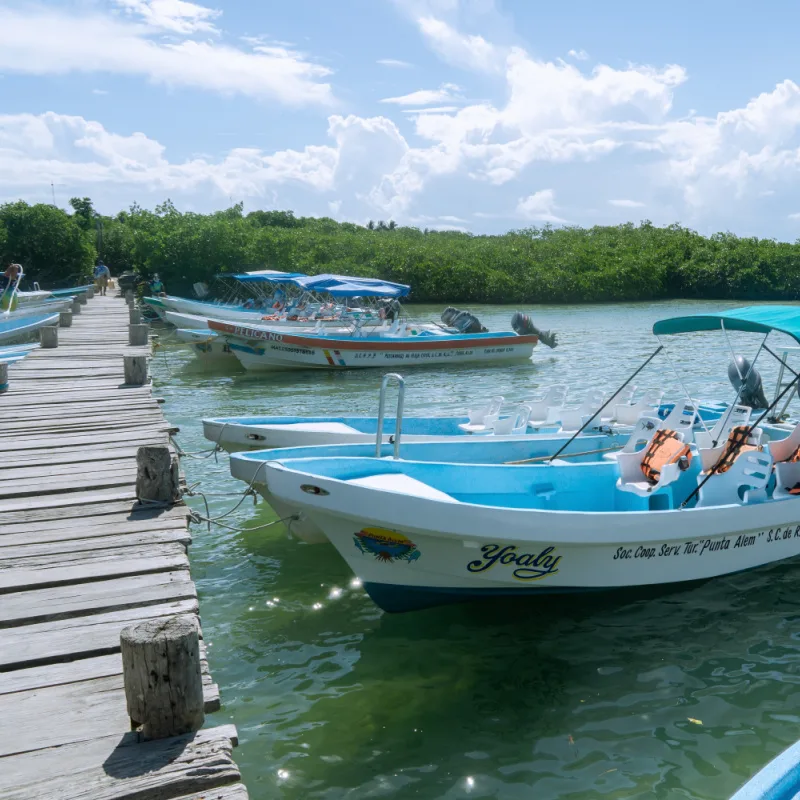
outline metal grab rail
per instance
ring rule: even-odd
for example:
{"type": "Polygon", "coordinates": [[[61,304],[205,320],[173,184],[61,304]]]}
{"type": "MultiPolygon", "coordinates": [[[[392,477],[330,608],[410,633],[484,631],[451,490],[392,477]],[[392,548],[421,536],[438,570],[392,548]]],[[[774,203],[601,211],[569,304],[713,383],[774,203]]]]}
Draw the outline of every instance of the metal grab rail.
{"type": "Polygon", "coordinates": [[[394,378],[398,384],[398,393],[396,413],[396,427],[394,437],[394,459],[398,460],[399,456],[403,414],[405,383],[401,375],[394,373],[389,373],[384,376],[381,384],[378,414],[376,440],[376,459],[381,457],[386,394],[389,382],[394,378]]]}

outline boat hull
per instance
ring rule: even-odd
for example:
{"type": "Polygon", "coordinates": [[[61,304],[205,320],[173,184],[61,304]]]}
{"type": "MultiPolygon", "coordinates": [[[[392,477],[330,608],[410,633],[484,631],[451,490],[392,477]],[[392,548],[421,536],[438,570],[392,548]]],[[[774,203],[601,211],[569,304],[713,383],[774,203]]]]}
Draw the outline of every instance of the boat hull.
{"type": "Polygon", "coordinates": [[[269,371],[293,369],[314,369],[337,370],[360,368],[399,368],[448,364],[486,363],[501,364],[529,361],[538,339],[535,335],[519,336],[513,333],[415,336],[407,337],[350,337],[344,338],[305,334],[284,333],[266,328],[257,328],[209,320],[209,327],[216,332],[228,336],[235,354],[246,370],[269,371]]]}
{"type": "Polygon", "coordinates": [[[399,492],[379,491],[273,464],[265,467],[270,492],[281,502],[299,509],[337,549],[380,606],[389,611],[409,610],[432,604],[500,594],[528,595],[624,589],[698,581],[738,572],[800,555],[800,498],[746,506],[736,505],[680,510],[636,512],[554,512],[525,508],[493,507],[413,496],[399,492]]]}

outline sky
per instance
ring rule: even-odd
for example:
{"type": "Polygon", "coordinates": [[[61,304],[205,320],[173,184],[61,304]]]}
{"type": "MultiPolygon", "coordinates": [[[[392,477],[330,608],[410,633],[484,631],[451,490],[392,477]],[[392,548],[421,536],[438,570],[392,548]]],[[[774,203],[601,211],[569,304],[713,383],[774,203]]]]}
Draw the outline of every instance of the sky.
{"type": "Polygon", "coordinates": [[[186,0],[73,0],[36,3],[0,0],[0,202],[21,199],[67,206],[70,196],[90,196],[99,210],[110,215],[135,203],[151,208],[168,198],[182,211],[210,212],[242,201],[245,210],[282,209],[365,224],[370,219],[434,228],[490,233],[531,226],[615,224],[648,219],[659,225],[681,223],[707,234],[721,230],[793,241],[800,236],[800,61],[796,41],[800,15],[798,3],[677,0],[669,3],[508,0],[302,0],[259,3],[229,0],[204,5],[186,0]]]}

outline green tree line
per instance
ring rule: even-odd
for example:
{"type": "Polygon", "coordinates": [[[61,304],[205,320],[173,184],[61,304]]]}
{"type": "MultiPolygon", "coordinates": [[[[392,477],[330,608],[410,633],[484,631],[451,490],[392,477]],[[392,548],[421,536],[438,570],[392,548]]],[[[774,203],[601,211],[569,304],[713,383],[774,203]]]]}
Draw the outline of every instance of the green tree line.
{"type": "Polygon", "coordinates": [[[245,214],[241,205],[209,214],[181,213],[169,200],[151,211],[136,205],[112,217],[97,214],[89,198],[72,198],[70,213],[51,205],[17,202],[0,205],[0,259],[22,263],[29,279],[51,288],[87,279],[97,258],[102,258],[114,275],[134,269],[146,277],[158,272],[170,293],[185,294],[197,280],[209,283],[220,273],[267,268],[315,274],[325,272],[382,278],[412,285],[412,301],[459,303],[550,303],[648,300],[678,298],[794,300],[800,298],[800,242],[791,243],[720,233],[706,237],[680,225],[656,226],[646,221],[615,226],[522,228],[499,235],[477,235],[454,231],[423,230],[381,221],[364,226],[325,218],[297,217],[290,211],[256,211],[245,214]]]}

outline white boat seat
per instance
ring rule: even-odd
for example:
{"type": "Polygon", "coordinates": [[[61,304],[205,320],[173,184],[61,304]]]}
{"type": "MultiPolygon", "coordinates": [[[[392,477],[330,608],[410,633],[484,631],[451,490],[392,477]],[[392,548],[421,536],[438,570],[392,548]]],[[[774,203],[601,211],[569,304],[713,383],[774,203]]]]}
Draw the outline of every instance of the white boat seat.
{"type": "Polygon", "coordinates": [[[558,421],[569,387],[565,384],[556,384],[547,388],[540,397],[526,403],[531,407],[531,426],[536,427],[558,421]]]}
{"type": "Polygon", "coordinates": [[[748,425],[752,410],[749,406],[737,405],[724,412],[714,427],[710,432],[702,431],[695,431],[694,438],[699,448],[708,449],[726,442],[732,429],[739,426],[748,425]]]}
{"type": "MultiPolygon", "coordinates": [[[[710,470],[718,463],[724,452],[729,446],[729,442],[733,433],[729,430],[727,439],[721,444],[713,448],[704,448],[699,451],[701,459],[703,472],[706,473],[710,470]]],[[[759,428],[752,430],[748,438],[745,446],[748,448],[760,448],[763,431],[759,428]]],[[[739,455],[744,452],[748,452],[748,450],[742,450],[739,455]]]]}
{"type": "Polygon", "coordinates": [[[775,489],[773,493],[773,499],[787,499],[800,496],[800,491],[796,488],[800,483],[800,462],[793,462],[786,461],[774,463],[774,471],[776,479],[775,489]]]}
{"type": "Polygon", "coordinates": [[[492,433],[495,435],[520,435],[526,432],[531,411],[530,406],[526,404],[521,404],[517,410],[508,417],[503,419],[499,419],[494,422],[492,433]]]}
{"type": "Polygon", "coordinates": [[[690,400],[677,401],[674,407],[664,420],[663,425],[663,429],[668,429],[683,433],[683,439],[686,443],[690,443],[694,441],[694,436],[693,431],[694,425],[698,418],[697,404],[690,400]]]}
{"type": "MultiPolygon", "coordinates": [[[[699,490],[696,507],[701,507],[762,502],[767,500],[766,487],[771,477],[773,460],[769,452],[753,450],[741,453],[726,472],[712,475],[699,490]]],[[[708,474],[704,472],[698,478],[698,483],[706,479],[708,474]]]]}
{"type": "Polygon", "coordinates": [[[310,422],[281,424],[278,426],[280,430],[293,430],[311,432],[343,434],[363,434],[364,432],[353,427],[340,422],[333,421],[329,422],[310,422]]]}
{"type": "Polygon", "coordinates": [[[633,453],[642,448],[642,445],[647,445],[657,430],[661,428],[663,424],[663,420],[656,414],[641,414],[635,426],[623,448],[618,452],[604,454],[604,459],[609,460],[616,460],[620,453],[633,453]]]}
{"type": "Polygon", "coordinates": [[[614,410],[613,417],[617,423],[624,425],[634,425],[642,413],[650,413],[660,405],[664,393],[661,391],[651,391],[646,393],[636,404],[618,404],[614,406],[614,410]]]}
{"type": "Polygon", "coordinates": [[[579,430],[582,426],[590,421],[591,417],[603,404],[605,395],[601,390],[590,390],[585,396],[581,405],[576,408],[563,408],[561,411],[561,427],[563,431],[570,432],[579,430]]]}
{"type": "Polygon", "coordinates": [[[403,473],[381,473],[345,481],[350,484],[411,496],[453,503],[460,502],[448,494],[403,473]]]}
{"type": "Polygon", "coordinates": [[[775,463],[788,461],[800,446],[800,422],[793,430],[788,437],[781,440],[770,441],[768,447],[775,463]]]}
{"type": "Polygon", "coordinates": [[[615,409],[617,405],[631,405],[633,396],[638,386],[632,384],[622,388],[613,396],[612,396],[602,414],[601,418],[604,423],[612,421],[614,418],[615,409]]]}
{"type": "MultiPolygon", "coordinates": [[[[681,462],[668,463],[661,468],[658,480],[654,482],[647,480],[642,469],[642,461],[651,449],[650,443],[646,448],[638,451],[618,454],[616,461],[619,467],[619,477],[617,483],[617,488],[622,491],[631,492],[641,496],[648,496],[653,494],[677,480],[683,471],[681,462]]],[[[679,431],[673,431],[680,442],[686,444],[683,433],[679,431]]],[[[662,428],[666,432],[670,432],[666,429],[662,428]]]]}
{"type": "Polygon", "coordinates": [[[499,418],[499,414],[505,399],[503,396],[496,396],[485,406],[474,409],[470,409],[468,413],[469,422],[465,423],[459,424],[459,428],[466,433],[474,434],[477,433],[489,433],[493,428],[494,423],[499,418]]]}

